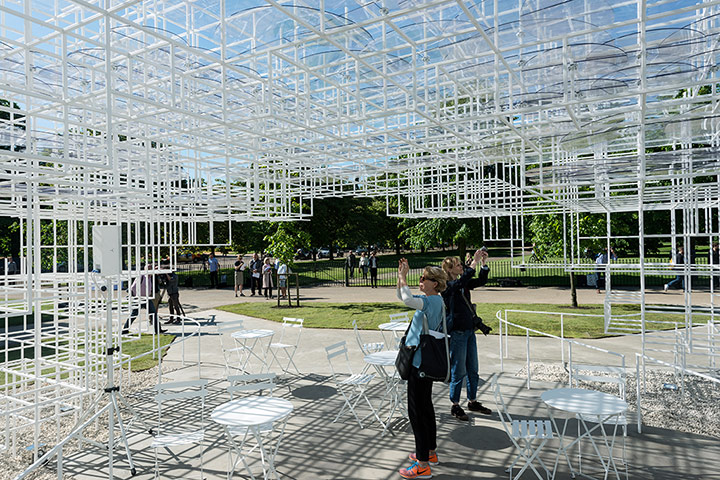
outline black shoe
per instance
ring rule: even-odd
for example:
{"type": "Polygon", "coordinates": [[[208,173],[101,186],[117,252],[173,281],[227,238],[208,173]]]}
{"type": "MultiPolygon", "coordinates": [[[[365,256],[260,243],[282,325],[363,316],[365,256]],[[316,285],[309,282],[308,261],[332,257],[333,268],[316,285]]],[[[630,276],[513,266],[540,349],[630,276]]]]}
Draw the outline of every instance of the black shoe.
{"type": "Polygon", "coordinates": [[[155,333],[162,334],[163,334],[167,332],[169,330],[161,328],[155,333]]]}
{"type": "Polygon", "coordinates": [[[176,322],[172,319],[170,320],[169,320],[165,322],[163,323],[167,325],[169,324],[173,324],[176,322]]]}
{"type": "Polygon", "coordinates": [[[468,410],[475,412],[478,412],[483,414],[488,415],[492,414],[492,410],[484,406],[479,402],[475,401],[469,401],[467,406],[468,410]]]}
{"type": "Polygon", "coordinates": [[[130,333],[129,329],[123,329],[121,333],[124,334],[128,334],[130,333]]]}
{"type": "Polygon", "coordinates": [[[469,417],[459,405],[453,405],[451,409],[451,415],[458,419],[458,420],[467,421],[469,420],[469,417]]]}
{"type": "Polygon", "coordinates": [[[244,297],[246,296],[242,293],[241,292],[239,296],[244,297]]]}

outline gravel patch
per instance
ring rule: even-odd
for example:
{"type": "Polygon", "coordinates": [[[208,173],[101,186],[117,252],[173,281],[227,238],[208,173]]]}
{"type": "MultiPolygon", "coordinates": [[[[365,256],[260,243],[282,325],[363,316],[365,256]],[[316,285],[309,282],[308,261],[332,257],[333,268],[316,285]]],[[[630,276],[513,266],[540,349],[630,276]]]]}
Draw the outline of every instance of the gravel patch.
{"type": "MultiPolygon", "coordinates": [[[[675,377],[673,372],[663,370],[647,369],[645,382],[646,390],[641,397],[643,425],[695,434],[720,438],[720,384],[694,376],[685,376],[683,393],[679,376],[675,377]],[[667,390],[663,384],[672,384],[677,386],[677,390],[667,390]]],[[[562,366],[553,364],[531,363],[530,367],[531,379],[541,381],[565,384],[568,380],[568,374],[562,366]]],[[[631,413],[637,412],[636,375],[633,371],[627,374],[626,397],[631,413]]],[[[581,382],[580,386],[617,395],[619,390],[615,385],[598,382],[581,382]]],[[[527,374],[527,368],[523,367],[515,376],[525,378],[527,374]]]]}
{"type": "MultiPolygon", "coordinates": [[[[33,461],[33,455],[31,451],[25,450],[25,446],[33,444],[33,433],[30,427],[26,432],[17,433],[18,455],[0,454],[0,480],[10,480],[30,466],[33,461]]],[[[130,395],[150,388],[156,385],[158,380],[158,366],[144,371],[130,373],[130,382],[123,387],[123,395],[130,395]]],[[[88,426],[83,433],[86,438],[107,443],[108,433],[107,425],[108,421],[107,415],[102,415],[98,421],[88,426]]],[[[46,444],[43,448],[47,451],[56,444],[57,424],[53,421],[48,421],[42,424],[42,433],[41,442],[46,444]],[[43,441],[42,438],[49,439],[43,441]]],[[[33,480],[52,480],[57,478],[55,467],[55,461],[51,459],[49,468],[41,467],[26,478],[33,480]]],[[[65,438],[76,424],[73,415],[60,419],[59,426],[59,438],[65,438]]],[[[78,443],[74,441],[66,445],[63,451],[64,455],[68,456],[80,450],[78,443]]],[[[163,375],[174,371],[178,368],[163,366],[163,375]]],[[[73,476],[65,474],[64,478],[72,480],[73,476]]]]}

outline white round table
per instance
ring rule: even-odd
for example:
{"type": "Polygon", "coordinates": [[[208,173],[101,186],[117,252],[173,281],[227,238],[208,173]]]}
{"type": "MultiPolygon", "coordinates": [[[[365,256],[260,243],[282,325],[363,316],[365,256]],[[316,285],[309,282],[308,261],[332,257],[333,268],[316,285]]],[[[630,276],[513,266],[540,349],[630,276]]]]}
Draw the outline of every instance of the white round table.
{"type": "Polygon", "coordinates": [[[287,400],[279,398],[258,396],[252,396],[227,402],[216,407],[211,414],[211,419],[224,427],[230,447],[235,450],[237,457],[232,464],[232,468],[229,472],[228,478],[232,477],[238,462],[242,461],[250,476],[254,478],[242,450],[249,438],[248,434],[242,435],[239,445],[236,443],[233,432],[233,428],[241,427],[248,428],[247,432],[255,439],[261,452],[261,460],[263,467],[264,478],[267,479],[271,476],[277,478],[277,474],[274,464],[274,460],[284,433],[285,422],[293,410],[293,404],[287,400]],[[272,446],[266,450],[263,440],[263,435],[272,430],[276,422],[283,423],[275,428],[279,432],[274,448],[272,446]]]}
{"type": "Polygon", "coordinates": [[[380,330],[398,332],[404,332],[408,327],[410,323],[406,322],[389,322],[378,325],[378,329],[380,330]]]}
{"type": "MultiPolygon", "coordinates": [[[[589,440],[605,471],[605,480],[613,469],[616,479],[620,480],[620,476],[612,454],[619,421],[615,421],[611,439],[608,443],[608,437],[603,424],[613,417],[619,418],[628,408],[628,404],[622,399],[613,395],[597,391],[577,388],[560,388],[541,393],[541,400],[549,407],[549,414],[560,441],[560,445],[554,471],[557,467],[560,454],[564,455],[573,477],[575,476],[568,454],[569,449],[584,438],[589,440]],[[565,444],[565,438],[569,418],[565,418],[563,429],[559,429],[553,414],[553,409],[569,413],[578,419],[583,431],[571,443],[565,444]],[[600,450],[592,435],[593,430],[600,430],[604,444],[607,450],[607,457],[601,454],[600,450]],[[588,422],[596,424],[590,428],[588,422]]],[[[580,469],[579,473],[585,476],[580,469]]]]}
{"type": "Polygon", "coordinates": [[[232,333],[231,336],[236,339],[241,340],[251,340],[263,338],[274,335],[274,331],[265,329],[247,329],[245,330],[240,330],[232,333]]]}
{"type": "Polygon", "coordinates": [[[213,410],[211,417],[213,421],[222,425],[252,427],[276,421],[288,415],[293,411],[293,407],[292,403],[285,399],[280,398],[257,396],[253,396],[231,401],[220,405],[213,410]]]}
{"type": "MultiPolygon", "coordinates": [[[[379,325],[378,329],[382,332],[392,332],[394,340],[393,345],[396,349],[399,345],[400,339],[403,334],[407,330],[410,323],[406,322],[398,321],[393,321],[385,323],[379,325]]],[[[385,337],[385,334],[383,333],[383,337],[385,341],[386,345],[391,345],[390,344],[385,337]]]]}
{"type": "Polygon", "coordinates": [[[628,409],[628,404],[620,398],[606,393],[591,390],[575,388],[561,388],[542,392],[541,397],[542,401],[550,407],[568,412],[585,416],[600,416],[604,417],[621,414],[628,409]]]}
{"type": "Polygon", "coordinates": [[[383,366],[393,366],[395,362],[398,352],[397,350],[388,350],[384,351],[376,352],[366,355],[363,360],[370,365],[383,366]]]}

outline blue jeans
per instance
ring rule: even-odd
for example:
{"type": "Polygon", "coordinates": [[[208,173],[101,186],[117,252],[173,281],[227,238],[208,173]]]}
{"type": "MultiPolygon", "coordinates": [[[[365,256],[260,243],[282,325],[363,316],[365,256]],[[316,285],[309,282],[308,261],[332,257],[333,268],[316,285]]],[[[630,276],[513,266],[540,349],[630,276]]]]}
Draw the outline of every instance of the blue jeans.
{"type": "Polygon", "coordinates": [[[478,362],[476,336],[473,330],[451,331],[450,350],[451,370],[450,393],[450,400],[454,403],[459,403],[460,395],[464,382],[467,376],[467,396],[469,400],[475,400],[477,392],[479,378],[478,371],[478,362]]]}
{"type": "Polygon", "coordinates": [[[680,275],[677,275],[676,278],[667,284],[669,289],[678,287],[684,290],[684,276],[680,275]]]}

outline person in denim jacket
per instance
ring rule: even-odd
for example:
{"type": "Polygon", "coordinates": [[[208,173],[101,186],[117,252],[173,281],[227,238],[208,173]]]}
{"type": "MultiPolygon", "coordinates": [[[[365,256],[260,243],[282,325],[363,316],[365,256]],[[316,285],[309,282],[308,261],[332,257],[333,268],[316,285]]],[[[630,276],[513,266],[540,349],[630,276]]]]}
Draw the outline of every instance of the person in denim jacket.
{"type": "Polygon", "coordinates": [[[475,315],[470,306],[470,290],[486,284],[490,268],[486,264],[488,254],[486,250],[479,249],[475,253],[469,266],[464,265],[458,257],[446,257],[441,266],[447,274],[449,279],[446,290],[441,294],[445,302],[448,327],[451,335],[450,348],[451,371],[450,394],[450,399],[452,403],[451,414],[460,420],[467,421],[468,416],[459,404],[461,390],[467,379],[468,409],[489,415],[493,412],[476,400],[479,379],[478,366],[477,344],[473,320],[475,315]],[[477,278],[473,278],[476,272],[475,268],[479,262],[482,266],[477,278]]]}

